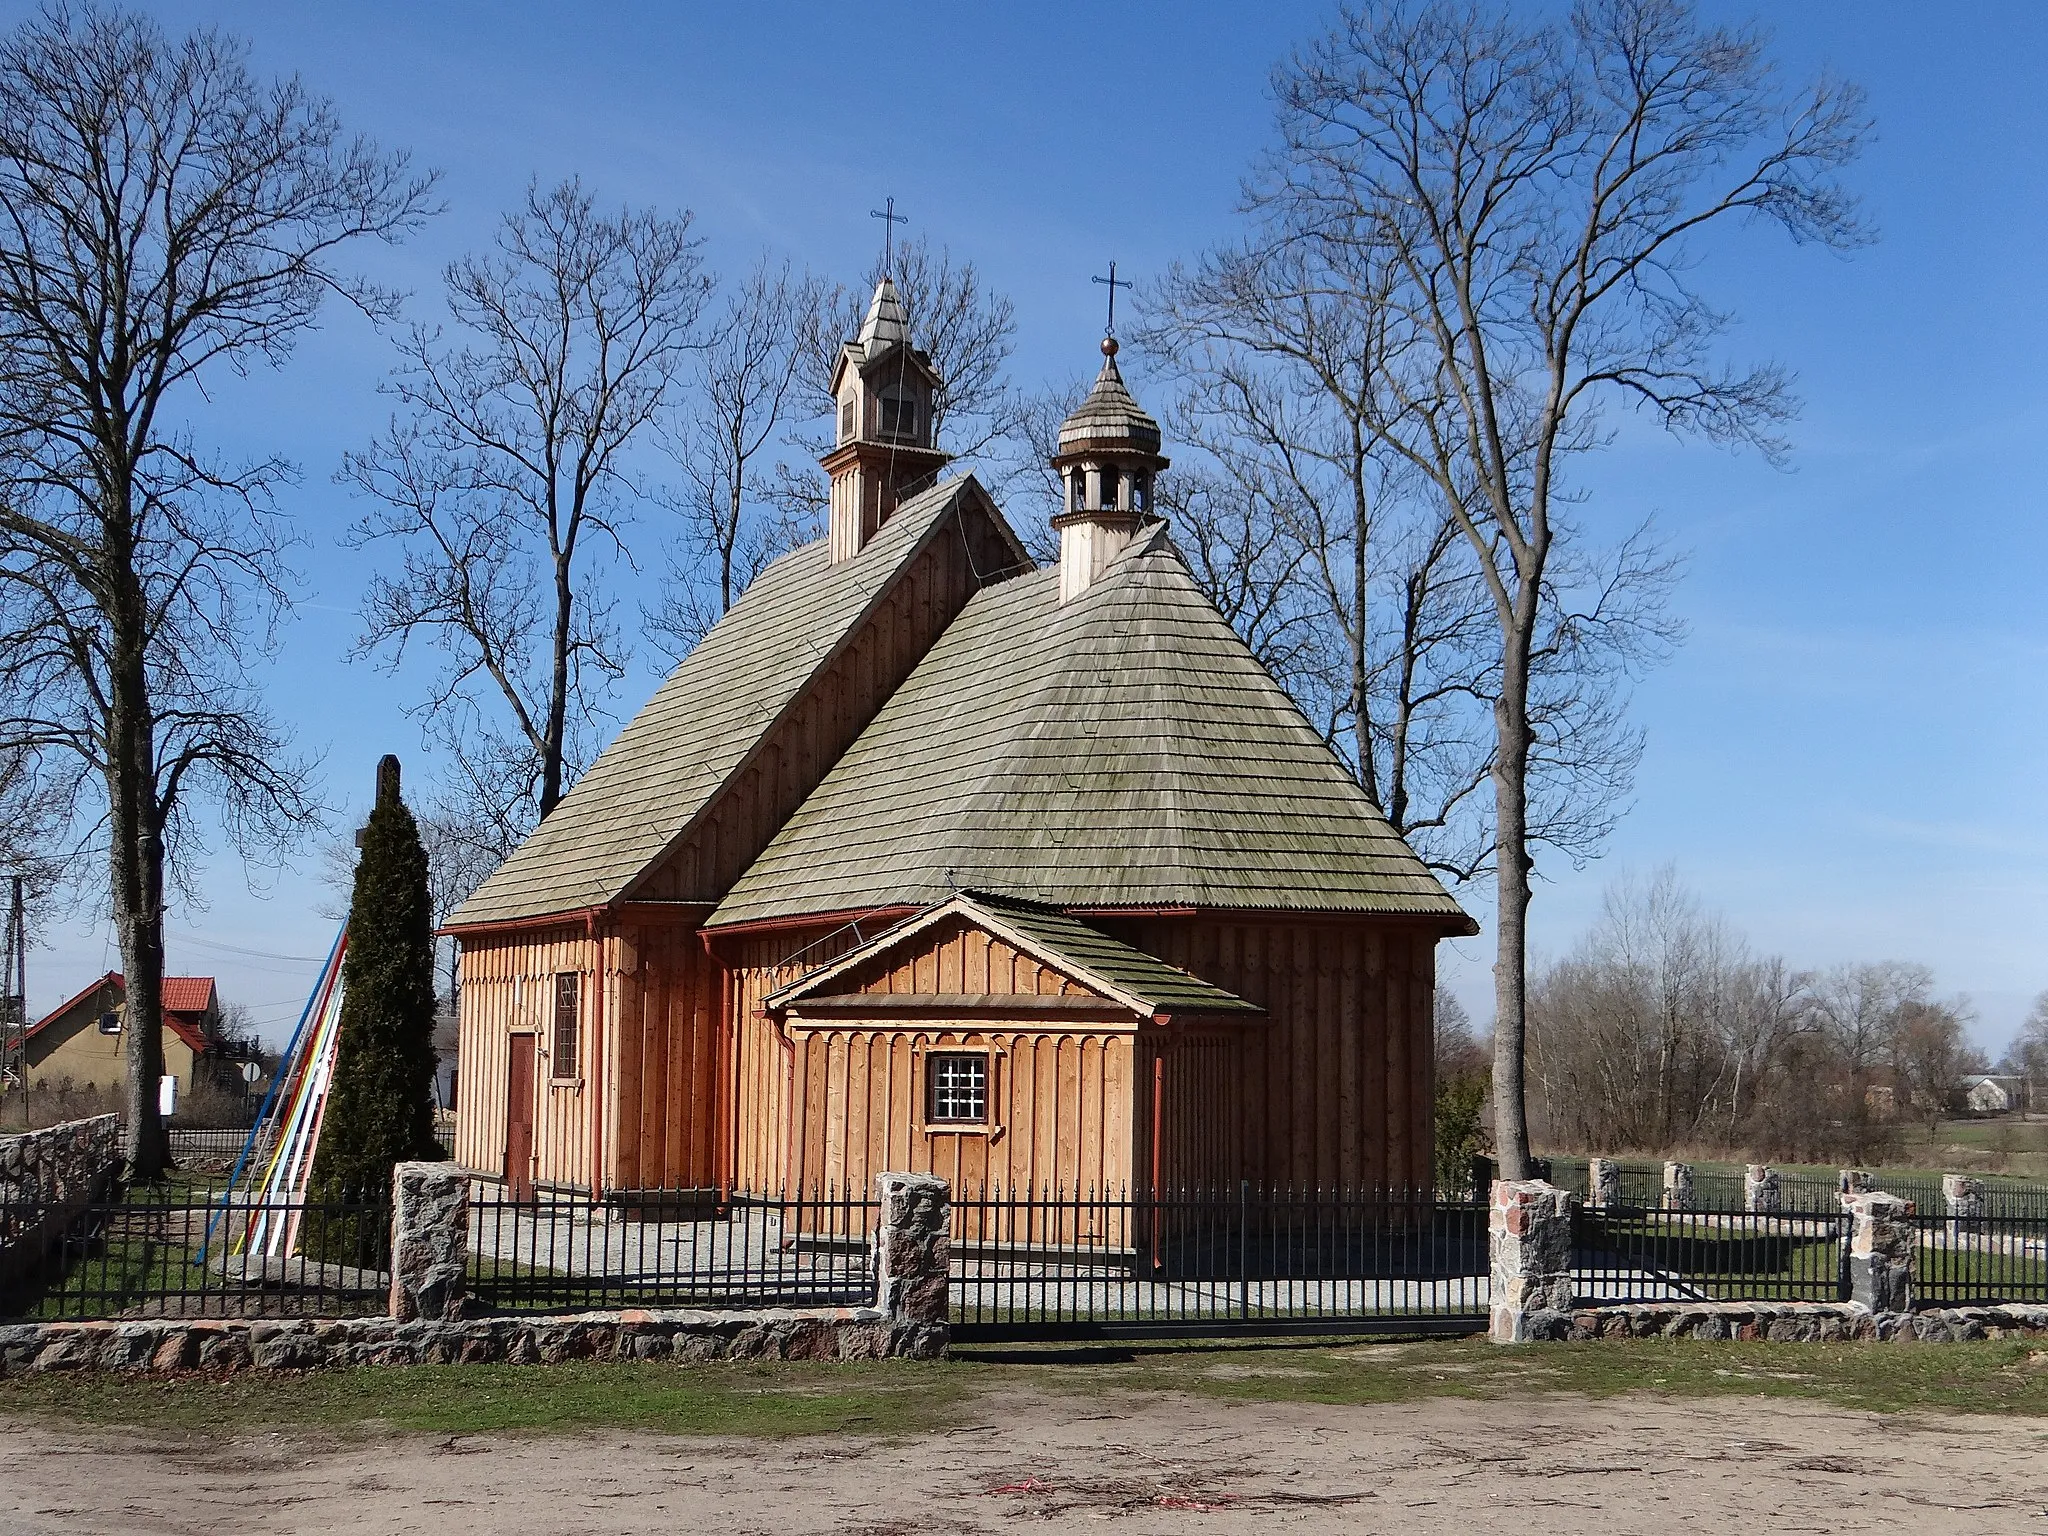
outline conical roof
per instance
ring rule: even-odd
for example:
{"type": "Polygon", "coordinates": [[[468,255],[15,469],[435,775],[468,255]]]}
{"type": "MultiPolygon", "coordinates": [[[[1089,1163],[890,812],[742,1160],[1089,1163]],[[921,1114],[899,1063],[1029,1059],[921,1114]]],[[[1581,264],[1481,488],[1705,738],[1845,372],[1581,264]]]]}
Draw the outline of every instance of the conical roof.
{"type": "Polygon", "coordinates": [[[858,334],[858,341],[867,359],[872,359],[890,347],[908,345],[909,335],[906,312],[893,282],[885,276],[878,284],[858,334]]]}
{"type": "Polygon", "coordinates": [[[1086,400],[1061,424],[1058,447],[1063,455],[1085,444],[1097,448],[1121,448],[1127,451],[1157,455],[1162,444],[1159,424],[1137,404],[1125,385],[1115,360],[1114,342],[1105,342],[1105,362],[1086,400]]]}

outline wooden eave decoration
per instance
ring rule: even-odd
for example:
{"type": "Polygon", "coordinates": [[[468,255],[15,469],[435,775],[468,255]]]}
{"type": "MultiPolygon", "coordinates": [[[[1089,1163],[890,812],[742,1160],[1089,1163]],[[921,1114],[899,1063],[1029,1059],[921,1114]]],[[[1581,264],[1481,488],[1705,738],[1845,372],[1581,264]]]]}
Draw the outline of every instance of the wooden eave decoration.
{"type": "Polygon", "coordinates": [[[1256,1017],[1264,1012],[1251,1003],[1090,928],[1056,909],[977,893],[963,893],[935,905],[765,998],[761,1007],[767,1016],[795,1019],[808,1014],[846,1016],[849,1003],[869,1017],[914,1002],[928,1010],[976,999],[976,1009],[1013,1016],[1056,1016],[1060,1004],[1085,1003],[1132,1022],[1190,1017],[1217,1019],[1256,1017]],[[847,993],[831,990],[833,984],[955,915],[1096,995],[1078,999],[1024,993],[950,996],[938,994],[847,993]]]}

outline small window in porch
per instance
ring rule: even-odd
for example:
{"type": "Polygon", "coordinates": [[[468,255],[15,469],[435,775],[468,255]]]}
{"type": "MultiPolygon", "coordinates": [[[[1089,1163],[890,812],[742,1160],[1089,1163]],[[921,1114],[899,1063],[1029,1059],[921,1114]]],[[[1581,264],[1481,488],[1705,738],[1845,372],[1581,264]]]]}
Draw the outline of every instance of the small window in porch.
{"type": "Polygon", "coordinates": [[[933,1053],[927,1059],[927,1120],[933,1124],[979,1125],[988,1122],[988,1056],[984,1053],[956,1053],[933,1053]]]}
{"type": "Polygon", "coordinates": [[[551,1075],[555,1080],[572,1079],[577,1077],[580,1015],[580,973],[558,973],[555,978],[555,998],[551,1058],[551,1075]]]}

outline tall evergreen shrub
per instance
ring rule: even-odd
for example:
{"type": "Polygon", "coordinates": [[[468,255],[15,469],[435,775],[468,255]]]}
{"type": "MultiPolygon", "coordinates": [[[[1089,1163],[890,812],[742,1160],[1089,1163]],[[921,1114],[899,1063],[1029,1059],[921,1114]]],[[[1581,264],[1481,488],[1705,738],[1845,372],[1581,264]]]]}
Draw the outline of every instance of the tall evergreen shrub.
{"type": "MultiPolygon", "coordinates": [[[[308,1198],[314,1203],[388,1200],[394,1163],[442,1156],[433,1134],[434,959],[427,859],[415,820],[400,796],[398,759],[387,754],[378,765],[376,803],[362,837],[341,974],[344,987],[337,1051],[308,1198]]],[[[367,1216],[343,1220],[310,1212],[301,1239],[301,1251],[329,1262],[360,1265],[377,1262],[388,1242],[382,1219],[367,1216]]]]}

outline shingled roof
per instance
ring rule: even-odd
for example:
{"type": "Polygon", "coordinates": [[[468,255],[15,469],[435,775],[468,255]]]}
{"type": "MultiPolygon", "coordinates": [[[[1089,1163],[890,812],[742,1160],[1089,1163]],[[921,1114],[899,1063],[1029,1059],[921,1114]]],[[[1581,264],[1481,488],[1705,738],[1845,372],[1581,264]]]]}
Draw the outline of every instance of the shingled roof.
{"type": "Polygon", "coordinates": [[[1412,915],[1440,920],[1446,932],[1476,932],[1467,916],[1367,799],[1356,780],[1202,593],[1160,524],[1138,539],[1083,596],[1061,605],[1056,570],[1020,576],[978,592],[861,736],[716,908],[711,926],[936,902],[966,887],[1079,909],[1164,906],[1412,915]]]}
{"type": "Polygon", "coordinates": [[[829,663],[897,577],[944,527],[974,482],[961,475],[904,502],[855,558],[833,566],[823,540],[775,560],[681,663],[547,818],[458,910],[448,925],[455,928],[586,910],[615,901],[708,809],[769,730],[829,663]]]}

